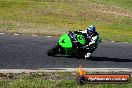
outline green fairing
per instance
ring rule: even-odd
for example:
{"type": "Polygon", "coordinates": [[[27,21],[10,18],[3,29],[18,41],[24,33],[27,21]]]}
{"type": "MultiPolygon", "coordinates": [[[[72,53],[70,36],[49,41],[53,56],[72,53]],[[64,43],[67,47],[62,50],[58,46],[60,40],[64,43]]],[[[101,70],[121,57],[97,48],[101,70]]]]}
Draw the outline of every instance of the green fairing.
{"type": "Polygon", "coordinates": [[[64,34],[60,37],[59,41],[59,45],[60,45],[64,48],[72,48],[72,43],[70,37],[69,38],[68,34],[64,34]]]}
{"type": "Polygon", "coordinates": [[[87,44],[86,43],[86,41],[83,35],[79,34],[77,36],[78,43],[79,42],[83,45],[87,44]]]}
{"type": "MultiPolygon", "coordinates": [[[[69,54],[67,55],[71,54],[77,50],[72,49],[74,48],[73,47],[71,39],[69,35],[68,34],[64,34],[60,37],[59,41],[59,45],[63,47],[65,50],[65,54],[69,54]]],[[[87,44],[86,43],[86,41],[83,35],[81,34],[77,34],[76,39],[77,37],[78,42],[79,42],[83,45],[87,44]]]]}

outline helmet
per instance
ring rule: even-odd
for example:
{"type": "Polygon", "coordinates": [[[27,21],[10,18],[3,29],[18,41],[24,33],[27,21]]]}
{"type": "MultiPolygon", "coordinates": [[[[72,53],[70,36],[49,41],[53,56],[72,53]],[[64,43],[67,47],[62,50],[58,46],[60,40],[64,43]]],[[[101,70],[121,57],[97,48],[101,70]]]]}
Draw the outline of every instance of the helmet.
{"type": "Polygon", "coordinates": [[[90,25],[87,29],[87,33],[90,33],[91,34],[96,32],[96,27],[94,25],[90,25]]]}

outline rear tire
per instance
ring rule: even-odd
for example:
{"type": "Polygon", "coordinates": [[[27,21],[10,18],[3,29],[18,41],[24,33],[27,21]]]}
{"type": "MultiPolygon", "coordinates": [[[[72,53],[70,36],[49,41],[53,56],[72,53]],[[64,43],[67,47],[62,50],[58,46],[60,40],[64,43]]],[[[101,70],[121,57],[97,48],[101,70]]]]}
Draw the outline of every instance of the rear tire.
{"type": "Polygon", "coordinates": [[[58,45],[57,47],[56,45],[55,47],[47,52],[47,55],[50,56],[54,56],[58,53],[59,49],[58,45]]]}
{"type": "Polygon", "coordinates": [[[48,56],[55,56],[56,54],[54,50],[49,50],[47,53],[48,56]]]}

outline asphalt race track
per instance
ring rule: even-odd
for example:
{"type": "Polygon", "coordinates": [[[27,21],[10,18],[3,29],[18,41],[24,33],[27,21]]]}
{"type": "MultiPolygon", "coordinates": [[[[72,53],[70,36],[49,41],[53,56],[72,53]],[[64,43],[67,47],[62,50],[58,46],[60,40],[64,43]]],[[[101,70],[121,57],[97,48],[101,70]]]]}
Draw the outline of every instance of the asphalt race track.
{"type": "Polygon", "coordinates": [[[97,49],[93,54],[89,60],[82,59],[78,59],[71,57],[62,56],[52,57],[47,56],[46,51],[51,48],[57,43],[58,39],[58,38],[47,37],[37,36],[29,36],[15,35],[11,35],[3,34],[5,35],[0,35],[0,69],[33,69],[52,68],[75,68],[79,66],[81,66],[91,68],[132,68],[132,44],[123,43],[119,43],[113,42],[104,41],[99,45],[97,49]]]}

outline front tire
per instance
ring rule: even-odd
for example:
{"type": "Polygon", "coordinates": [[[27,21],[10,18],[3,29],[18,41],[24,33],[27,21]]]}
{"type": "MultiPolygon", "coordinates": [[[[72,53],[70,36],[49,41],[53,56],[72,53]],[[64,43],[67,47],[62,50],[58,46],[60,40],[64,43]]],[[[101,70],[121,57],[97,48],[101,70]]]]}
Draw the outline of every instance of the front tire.
{"type": "Polygon", "coordinates": [[[76,58],[81,59],[85,59],[85,56],[87,52],[86,49],[82,48],[81,47],[78,51],[78,57],[76,58]]]}

